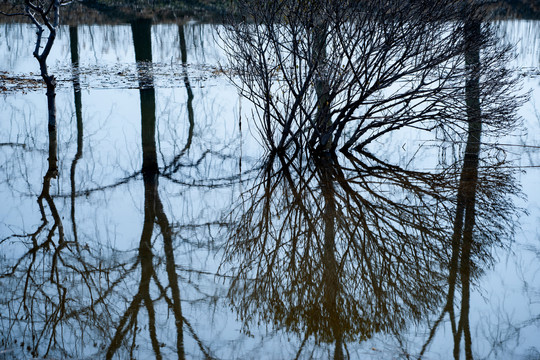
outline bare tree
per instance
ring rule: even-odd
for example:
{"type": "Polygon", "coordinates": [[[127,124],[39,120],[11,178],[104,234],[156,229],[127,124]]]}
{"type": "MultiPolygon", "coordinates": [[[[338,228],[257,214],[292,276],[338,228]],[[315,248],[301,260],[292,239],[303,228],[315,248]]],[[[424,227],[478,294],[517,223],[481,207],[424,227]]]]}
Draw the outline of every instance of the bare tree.
{"type": "Polygon", "coordinates": [[[258,317],[289,330],[336,342],[335,358],[342,358],[341,341],[366,338],[378,331],[398,331],[409,319],[417,320],[441,306],[452,311],[457,279],[461,279],[462,300],[459,324],[453,326],[457,351],[463,334],[466,354],[472,352],[468,320],[470,283],[490,261],[490,248],[511,235],[515,209],[508,197],[517,192],[510,175],[499,171],[500,164],[485,147],[483,158],[480,153],[481,135],[488,137],[507,132],[518,121],[515,112],[522,99],[513,95],[517,82],[505,67],[509,48],[499,45],[477,6],[467,1],[302,1],[292,0],[261,2],[246,0],[237,2],[241,21],[231,22],[223,36],[234,72],[231,79],[254,106],[257,125],[269,155],[263,172],[230,216],[238,221],[230,234],[226,260],[236,263],[230,297],[247,325],[258,317]],[[384,160],[375,153],[377,144],[406,129],[427,132],[457,144],[466,144],[464,158],[452,164],[421,171],[399,163],[410,164],[413,158],[384,160]],[[335,154],[339,148],[346,156],[335,154]]]}
{"type": "MultiPolygon", "coordinates": [[[[259,110],[257,114],[261,131],[269,149],[276,151],[292,151],[304,145],[322,149],[365,149],[371,143],[392,131],[406,127],[432,130],[436,127],[466,121],[466,106],[461,95],[463,90],[462,80],[466,73],[463,56],[466,47],[462,34],[464,22],[459,20],[466,2],[445,0],[429,2],[411,1],[301,1],[290,0],[262,3],[245,0],[237,2],[245,21],[233,22],[224,34],[231,65],[235,70],[233,80],[242,92],[259,110]]],[[[491,115],[491,121],[507,123],[513,120],[506,117],[510,112],[491,115]]],[[[496,106],[507,99],[486,92],[496,106]]],[[[501,54],[489,54],[495,59],[501,54]]]]}
{"type": "Polygon", "coordinates": [[[47,60],[57,35],[58,28],[60,23],[60,8],[72,2],[71,0],[42,0],[34,1],[26,0],[20,5],[21,9],[17,12],[7,13],[1,12],[0,14],[8,16],[26,16],[36,26],[37,32],[37,36],[33,54],[39,63],[41,76],[47,88],[48,110],[48,122],[49,126],[56,126],[56,111],[55,98],[56,82],[55,77],[48,72],[47,60]]]}

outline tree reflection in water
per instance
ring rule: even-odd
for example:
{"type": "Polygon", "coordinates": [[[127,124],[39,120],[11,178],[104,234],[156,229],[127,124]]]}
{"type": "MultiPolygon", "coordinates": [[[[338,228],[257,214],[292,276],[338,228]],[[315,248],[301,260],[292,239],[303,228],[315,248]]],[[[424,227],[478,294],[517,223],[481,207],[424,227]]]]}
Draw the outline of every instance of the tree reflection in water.
{"type": "Polygon", "coordinates": [[[369,159],[347,158],[325,153],[312,156],[306,154],[293,160],[281,154],[270,158],[259,181],[233,215],[236,226],[229,243],[227,260],[238,264],[231,290],[232,300],[244,321],[253,321],[258,316],[267,321],[324,341],[336,341],[336,355],[341,351],[341,341],[369,338],[374,332],[399,330],[409,318],[417,320],[442,302],[446,274],[440,260],[448,259],[447,221],[446,214],[436,212],[437,204],[445,201],[445,178],[410,172],[369,159]]]}
{"type": "MultiPolygon", "coordinates": [[[[33,356],[85,357],[89,354],[100,358],[133,357],[140,353],[138,347],[150,342],[155,358],[169,358],[172,352],[180,359],[186,358],[184,327],[197,345],[198,353],[209,359],[210,351],[198,336],[195,329],[182,313],[181,296],[182,279],[177,273],[176,253],[179,245],[174,241],[177,234],[167,216],[159,192],[159,176],[165,174],[171,182],[181,167],[194,138],[193,96],[187,72],[183,73],[187,92],[189,132],[186,143],[161,171],[158,165],[156,139],[157,135],[156,98],[151,69],[151,21],[141,20],[132,24],[133,37],[138,68],[140,91],[142,167],[132,178],[142,174],[144,186],[144,219],[136,256],[130,257],[116,249],[106,249],[106,245],[98,241],[96,245],[90,242],[86,233],[80,236],[76,211],[77,198],[94,191],[76,189],[77,165],[83,154],[83,131],[82,104],[78,71],[78,39],[76,26],[69,29],[73,72],[75,113],[77,134],[77,147],[69,172],[71,190],[69,195],[51,195],[52,180],[58,176],[58,148],[56,123],[49,127],[48,167],[38,199],[42,222],[34,233],[13,235],[1,240],[1,245],[14,239],[25,247],[23,255],[2,263],[2,285],[14,291],[3,298],[2,327],[10,330],[2,334],[2,343],[10,352],[19,353],[15,350],[22,342],[33,356]],[[175,347],[171,350],[164,347],[164,338],[169,336],[159,327],[161,302],[174,317],[175,347]],[[55,202],[70,198],[73,236],[64,233],[61,213],[55,202]],[[148,334],[141,333],[141,328],[148,328],[148,334]],[[162,237],[162,244],[156,240],[162,237]]],[[[183,63],[187,61],[185,39],[180,43],[183,63]]],[[[190,269],[185,263],[182,269],[190,269]]],[[[103,191],[106,186],[95,191],[103,191]]]]}
{"type": "MultiPolygon", "coordinates": [[[[150,295],[150,282],[155,273],[153,264],[152,237],[157,211],[157,207],[161,205],[158,192],[158,180],[159,174],[156,151],[155,134],[156,121],[155,116],[155,92],[151,75],[151,70],[143,69],[144,62],[151,64],[152,59],[151,50],[151,21],[141,20],[131,24],[139,75],[141,117],[142,153],[143,151],[142,172],[144,183],[144,223],[140,239],[138,260],[141,267],[141,275],[138,291],[117,325],[115,334],[107,351],[107,359],[111,359],[125,339],[128,332],[132,334],[134,344],[140,307],[144,304],[147,312],[149,333],[153,350],[158,359],[162,358],[156,331],[156,320],[154,303],[150,295]]],[[[183,357],[183,344],[181,341],[178,345],[182,351],[179,355],[183,357]]]]}
{"type": "Polygon", "coordinates": [[[515,210],[510,199],[517,191],[511,175],[496,167],[474,168],[479,173],[474,186],[469,182],[466,186],[469,195],[463,195],[462,175],[457,169],[458,164],[432,172],[408,170],[385,162],[366,152],[348,156],[325,152],[315,154],[305,151],[292,158],[284,154],[270,154],[255,185],[246,194],[230,216],[234,224],[227,247],[226,261],[232,265],[233,282],[228,296],[247,328],[260,320],[319,341],[335,342],[335,358],[342,358],[342,342],[369,339],[376,331],[398,333],[405,325],[425,319],[442,308],[452,316],[460,314],[459,325],[453,326],[458,353],[461,332],[470,338],[467,320],[468,294],[465,290],[490,262],[490,248],[502,244],[514,227],[515,210]],[[475,213],[470,210],[461,214],[462,202],[472,202],[477,195],[476,204],[481,210],[475,213]],[[462,289],[461,304],[455,313],[454,300],[456,289],[462,289]],[[463,235],[455,235],[456,222],[464,222],[463,235]],[[458,236],[458,248],[452,245],[458,236]]]}
{"type": "MultiPolygon", "coordinates": [[[[147,312],[149,334],[154,354],[157,359],[162,359],[161,346],[156,329],[156,300],[152,298],[150,288],[152,281],[159,290],[161,296],[174,316],[174,326],[176,333],[176,353],[178,359],[185,359],[184,340],[184,324],[186,324],[199,345],[201,351],[207,359],[211,358],[210,354],[194,332],[187,319],[183,316],[180,291],[180,280],[176,271],[177,265],[175,259],[173,243],[173,232],[159,195],[159,179],[160,173],[157,157],[156,138],[155,91],[151,71],[152,54],[151,31],[151,20],[141,19],[132,23],[132,30],[139,75],[139,87],[142,125],[141,129],[143,158],[142,165],[142,173],[144,184],[144,222],[138,252],[138,261],[141,267],[140,274],[139,288],[118,324],[113,338],[105,356],[110,360],[122,344],[134,344],[128,347],[132,357],[139,327],[139,309],[144,305],[147,312]],[[165,267],[168,284],[163,284],[155,268],[154,251],[155,246],[152,242],[152,236],[154,232],[154,224],[158,225],[163,241],[163,248],[165,255],[165,267]],[[132,340],[127,341],[129,333],[132,340]]],[[[188,149],[192,138],[193,116],[189,111],[190,132],[187,144],[178,155],[174,157],[173,163],[179,161],[188,149]]],[[[185,74],[186,87],[190,82],[185,74]]],[[[188,98],[188,102],[192,101],[192,94],[188,98]]],[[[191,88],[187,87],[189,96],[191,88]]],[[[185,39],[183,48],[185,52],[185,39]]],[[[178,171],[178,167],[172,171],[178,171]]]]}
{"type": "Polygon", "coordinates": [[[6,279],[12,289],[20,289],[8,297],[7,301],[15,301],[18,305],[4,315],[9,327],[20,326],[21,333],[31,333],[33,339],[24,347],[24,339],[21,344],[22,352],[26,351],[36,357],[41,353],[48,354],[57,344],[57,336],[62,330],[62,323],[66,317],[66,304],[69,300],[68,289],[65,279],[65,268],[71,268],[70,259],[74,254],[65,237],[63,223],[56,204],[51,194],[51,182],[58,177],[58,140],[56,102],[56,78],[49,74],[47,60],[55,40],[59,24],[60,2],[55,2],[46,7],[43,5],[31,7],[27,6],[24,13],[36,27],[36,42],[33,54],[39,63],[41,76],[46,86],[47,107],[48,151],[47,170],[43,178],[41,191],[37,199],[41,221],[35,232],[27,234],[16,234],[0,240],[1,244],[13,238],[20,239],[24,247],[19,250],[22,254],[16,261],[3,269],[0,275],[0,279],[6,279]],[[43,38],[44,33],[48,36],[43,38]]]}
{"type": "MultiPolygon", "coordinates": [[[[323,145],[329,141],[340,144],[339,136],[316,137],[328,131],[328,105],[324,100],[329,85],[320,80],[313,94],[318,100],[309,115],[319,116],[317,131],[280,132],[277,126],[271,135],[290,147],[269,148],[258,177],[233,210],[223,271],[233,276],[228,296],[248,330],[259,320],[299,335],[297,358],[303,355],[309,339],[332,344],[335,359],[347,358],[349,342],[368,339],[378,332],[388,332],[399,338],[407,326],[431,316],[435,320],[424,346],[414,353],[422,357],[447,314],[450,320],[456,358],[463,352],[472,358],[469,316],[470,287],[490,263],[492,246],[505,245],[504,237],[511,235],[515,213],[510,197],[517,192],[511,173],[506,172],[487,147],[480,148],[480,132],[501,125],[496,122],[510,115],[513,106],[474,95],[479,77],[472,70],[467,82],[459,80],[455,95],[464,103],[454,108],[455,121],[439,125],[463,159],[447,162],[429,171],[406,166],[412,158],[395,161],[379,152],[370,153],[367,146],[357,148],[354,153],[339,153],[323,145]]],[[[156,152],[160,151],[156,110],[156,92],[151,74],[151,22],[143,20],[132,23],[140,89],[142,168],[128,178],[142,177],[144,188],[144,218],[133,257],[123,256],[114,248],[105,257],[98,246],[79,243],[86,236],[77,225],[75,206],[80,194],[103,191],[108,187],[92,190],[76,189],[77,164],[83,157],[83,129],[81,95],[77,85],[77,30],[70,27],[77,127],[77,148],[71,163],[71,196],[53,196],[59,161],[56,127],[49,128],[47,169],[38,199],[42,221],[35,233],[12,236],[2,242],[17,238],[27,249],[2,275],[2,283],[14,293],[5,295],[9,315],[2,314],[2,324],[11,330],[4,338],[20,337],[34,356],[51,354],[55,356],[124,358],[152,352],[155,358],[190,357],[189,337],[193,338],[199,357],[211,358],[213,352],[204,344],[187,318],[195,301],[179,269],[193,271],[185,264],[177,231],[181,227],[208,227],[213,223],[178,225],[165,210],[164,183],[212,188],[212,179],[185,180],[178,172],[184,167],[198,168],[210,150],[202,149],[199,161],[184,161],[197,138],[192,86],[189,82],[184,27],[178,26],[184,83],[187,94],[187,135],[184,145],[173,144],[176,152],[160,168],[156,152]],[[57,207],[58,199],[71,197],[72,240],[57,207]],[[172,347],[161,342],[173,336],[172,347]],[[165,315],[173,319],[162,326],[165,315]]],[[[468,55],[467,66],[481,66],[482,77],[501,70],[492,64],[475,64],[473,45],[468,55]]],[[[226,187],[242,176],[222,177],[215,182],[226,187]]],[[[208,314],[200,322],[209,327],[214,325],[208,314]]],[[[469,31],[478,32],[478,24],[469,24],[469,31]]],[[[210,285],[218,294],[219,280],[210,285]]],[[[385,129],[374,133],[384,139],[385,129]]],[[[196,242],[187,239],[188,247],[196,242]]]]}
{"type": "MultiPolygon", "coordinates": [[[[460,358],[462,337],[467,360],[472,358],[469,318],[470,285],[491,262],[491,248],[506,244],[514,229],[515,211],[511,198],[518,193],[511,173],[485,148],[480,152],[482,126],[487,136],[497,136],[509,131],[516,120],[515,111],[523,99],[513,95],[515,81],[504,67],[508,49],[500,48],[478,9],[465,2],[445,3],[444,19],[458,8],[464,18],[445,29],[433,29],[443,37],[439,48],[415,48],[409,74],[421,69],[405,86],[397,81],[404,74],[397,74],[386,83],[374,81],[374,90],[363,93],[365,85],[359,74],[387,74],[410,63],[409,41],[364,49],[343,39],[358,38],[346,31],[374,27],[375,39],[394,40],[393,32],[418,41],[426,32],[385,21],[387,13],[359,11],[347,2],[312,2],[305,12],[297,11],[298,2],[284,2],[282,6],[253,7],[248,0],[242,2],[245,17],[251,16],[257,24],[233,23],[230,27],[229,54],[238,64],[240,88],[257,109],[258,126],[269,154],[261,175],[230,215],[235,225],[229,234],[225,260],[234,279],[228,296],[247,329],[260,320],[319,341],[335,343],[334,358],[343,359],[344,342],[369,338],[376,332],[394,333],[397,338],[407,324],[434,316],[443,309],[424,347],[415,351],[422,357],[446,312],[450,315],[455,358],[460,358]],[[427,171],[409,166],[415,158],[398,158],[370,152],[375,139],[383,140],[407,127],[443,133],[465,157],[427,171]],[[416,89],[413,81],[436,69],[442,85],[440,90],[421,81],[416,89]],[[372,131],[373,135],[349,151],[361,134],[372,131]],[[338,65],[345,59],[352,71],[342,72],[338,65]],[[354,79],[345,85],[333,79],[341,79],[348,74],[354,79]],[[368,61],[392,54],[384,64],[368,61]],[[462,291],[459,307],[455,308],[458,289],[462,291]],[[353,131],[336,130],[353,123],[353,131]],[[339,11],[354,13],[344,20],[339,11]],[[281,27],[274,24],[283,18],[287,20],[281,27]],[[380,107],[384,117],[373,116],[380,107]],[[317,48],[326,40],[324,51],[317,48]],[[402,46],[407,56],[400,58],[402,46]],[[400,102],[388,103],[394,96],[400,102]],[[423,106],[408,106],[419,101],[423,106]],[[335,153],[340,146],[344,154],[335,153]]],[[[416,14],[412,3],[404,10],[403,3],[385,2],[384,11],[407,11],[406,24],[416,21],[429,26],[450,23],[426,20],[427,13],[416,14]]]]}

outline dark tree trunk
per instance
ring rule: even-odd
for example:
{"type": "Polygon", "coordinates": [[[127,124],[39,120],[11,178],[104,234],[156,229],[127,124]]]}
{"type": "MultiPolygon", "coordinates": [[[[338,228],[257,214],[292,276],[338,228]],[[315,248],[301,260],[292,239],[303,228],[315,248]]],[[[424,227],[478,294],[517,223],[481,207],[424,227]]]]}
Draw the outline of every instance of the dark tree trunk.
{"type": "Polygon", "coordinates": [[[81,89],[79,71],[78,35],[78,30],[77,26],[70,26],[69,29],[70,44],[73,79],[74,100],[77,130],[77,150],[71,165],[70,173],[71,189],[71,212],[72,228],[75,242],[78,244],[78,238],[75,215],[75,207],[76,191],[75,178],[77,162],[81,159],[83,152],[83,129],[82,108],[81,89]]]}
{"type": "Polygon", "coordinates": [[[324,228],[323,261],[323,281],[324,303],[329,329],[335,342],[334,360],[343,360],[342,339],[342,332],[341,315],[337,305],[340,289],[340,282],[338,274],[339,266],[335,257],[336,251],[336,206],[335,191],[332,171],[333,167],[332,165],[333,159],[329,153],[324,153],[319,160],[318,166],[321,174],[321,188],[324,200],[324,212],[323,216],[324,228]]]}

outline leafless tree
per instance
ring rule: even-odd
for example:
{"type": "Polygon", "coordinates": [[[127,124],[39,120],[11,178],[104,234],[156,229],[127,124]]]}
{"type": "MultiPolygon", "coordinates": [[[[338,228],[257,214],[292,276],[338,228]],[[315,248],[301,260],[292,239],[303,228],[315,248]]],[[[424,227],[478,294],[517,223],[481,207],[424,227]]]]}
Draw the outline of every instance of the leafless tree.
{"type": "Polygon", "coordinates": [[[336,358],[342,358],[342,342],[370,338],[374,332],[400,329],[408,320],[415,319],[432,310],[441,302],[445,281],[445,272],[435,265],[438,259],[449,258],[444,237],[448,230],[444,212],[437,216],[436,204],[446,200],[445,177],[421,174],[391,166],[372,158],[373,164],[354,157],[338,159],[327,154],[311,163],[305,156],[293,159],[279,155],[269,161],[260,178],[231,215],[235,225],[227,247],[228,261],[234,265],[234,280],[231,287],[231,300],[247,325],[259,318],[297,333],[311,335],[321,341],[336,342],[336,358]]]}
{"type": "MultiPolygon", "coordinates": [[[[237,2],[243,20],[232,22],[224,34],[231,65],[235,70],[232,79],[246,97],[257,106],[260,130],[269,149],[276,151],[296,151],[303,146],[347,150],[354,149],[366,149],[372,143],[392,131],[407,127],[431,131],[437,127],[452,124],[459,127],[466,121],[466,105],[463,98],[463,80],[466,74],[464,54],[466,46],[462,35],[464,26],[461,14],[467,11],[467,2],[445,0],[428,2],[412,0],[403,2],[391,1],[300,1],[292,0],[263,2],[244,0],[237,2]]],[[[490,123],[506,127],[513,119],[508,115],[515,106],[510,106],[509,111],[501,112],[501,107],[514,104],[501,96],[503,88],[482,92],[482,99],[490,108],[499,110],[490,112],[490,123]]],[[[490,64],[500,59],[501,53],[486,53],[484,72],[486,86],[503,86],[501,82],[488,81],[490,64]]],[[[487,46],[486,39],[476,39],[480,47],[487,46]]]]}
{"type": "Polygon", "coordinates": [[[269,155],[263,173],[231,214],[237,226],[230,234],[227,260],[233,263],[241,260],[233,270],[236,278],[231,287],[231,298],[247,325],[258,317],[293,331],[315,335],[319,339],[336,342],[335,358],[342,358],[340,341],[368,337],[376,331],[396,331],[410,319],[417,319],[441,305],[453,317],[456,354],[463,335],[468,359],[471,355],[471,340],[468,328],[469,285],[489,261],[491,247],[512,235],[514,208],[508,196],[517,193],[510,174],[499,171],[502,163],[490,156],[495,149],[481,148],[481,135],[490,138],[509,131],[517,121],[516,110],[523,99],[515,96],[516,80],[505,67],[510,48],[499,45],[479,6],[467,1],[289,1],[257,2],[247,0],[237,1],[240,21],[232,21],[223,35],[233,71],[231,79],[255,106],[254,117],[269,155]],[[404,129],[423,131],[455,144],[467,144],[457,162],[422,171],[379,158],[375,144],[404,129]],[[457,287],[463,292],[459,323],[455,325],[453,301],[457,287]],[[339,149],[346,155],[338,156],[334,151],[339,149]]]}
{"type": "MultiPolygon", "coordinates": [[[[130,330],[136,333],[138,306],[141,301],[148,310],[151,338],[156,357],[160,358],[161,353],[156,334],[154,304],[149,288],[152,278],[159,286],[159,298],[164,298],[174,314],[177,334],[177,353],[179,358],[185,358],[183,343],[183,328],[187,327],[190,334],[198,341],[201,351],[209,358],[209,352],[199,339],[190,322],[182,317],[179,288],[173,245],[173,231],[165,213],[159,197],[157,180],[159,173],[157,162],[155,132],[156,127],[154,91],[152,81],[147,72],[141,72],[141,109],[143,121],[143,169],[125,181],[142,173],[145,184],[145,201],[147,205],[139,255],[133,259],[116,259],[114,248],[109,260],[102,257],[103,243],[97,248],[79,243],[75,206],[77,196],[75,176],[78,161],[83,155],[83,130],[80,87],[78,76],[78,49],[77,28],[70,28],[71,51],[74,76],[74,98],[77,123],[77,151],[71,165],[71,194],[64,196],[71,198],[71,216],[73,237],[66,235],[62,215],[55,204],[64,197],[52,194],[51,181],[58,176],[58,153],[55,93],[56,83],[54,77],[48,74],[47,59],[54,42],[59,22],[59,9],[64,3],[58,1],[33,3],[27,1],[21,15],[28,16],[39,29],[34,55],[39,61],[42,77],[47,86],[48,112],[48,165],[38,203],[42,220],[35,232],[11,235],[0,240],[0,246],[16,239],[15,248],[23,247],[22,255],[2,262],[0,277],[7,289],[13,290],[2,296],[2,326],[6,331],[2,340],[6,347],[15,343],[26,345],[31,356],[87,356],[90,352],[99,357],[113,356],[130,330]],[[142,269],[139,289],[117,325],[113,323],[117,315],[109,302],[123,298],[119,289],[136,270],[139,264],[142,269]],[[162,285],[154,268],[151,243],[154,223],[158,224],[164,239],[165,260],[168,285],[162,285]],[[82,344],[79,349],[65,333],[70,333],[93,341],[89,344],[82,344]],[[87,334],[87,325],[92,323],[92,331],[87,334]],[[173,296],[167,294],[170,288],[173,296]],[[48,30],[48,38],[43,36],[48,30]]],[[[150,62],[150,25],[146,26],[133,26],[135,30],[143,30],[142,38],[136,38],[136,54],[150,62]]],[[[132,355],[134,347],[127,346],[132,355]]]]}

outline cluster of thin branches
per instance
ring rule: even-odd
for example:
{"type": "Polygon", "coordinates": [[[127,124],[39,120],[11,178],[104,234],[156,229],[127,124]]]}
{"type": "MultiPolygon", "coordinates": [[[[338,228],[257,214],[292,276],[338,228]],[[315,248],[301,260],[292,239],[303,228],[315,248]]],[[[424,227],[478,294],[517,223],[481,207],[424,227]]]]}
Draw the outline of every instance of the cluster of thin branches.
{"type": "Polygon", "coordinates": [[[243,0],[236,2],[242,21],[233,20],[223,36],[234,75],[230,78],[255,108],[254,115],[261,139],[269,153],[258,181],[245,193],[231,215],[237,226],[230,232],[226,261],[236,264],[231,271],[236,278],[231,287],[230,300],[248,326],[258,318],[323,341],[336,341],[336,355],[344,339],[364,339],[379,331],[398,331],[409,319],[418,320],[441,305],[453,320],[455,342],[459,343],[464,330],[468,342],[468,295],[463,296],[460,324],[454,323],[454,291],[461,286],[467,295],[470,284],[489,262],[491,246],[503,244],[513,234],[515,210],[510,197],[518,192],[511,172],[504,171],[501,163],[480,151],[481,138],[508,133],[519,120],[515,112],[525,98],[514,95],[519,83],[506,66],[511,48],[499,45],[480,5],[465,1],[316,1],[289,0],[262,2],[243,0]],[[423,171],[399,164],[411,164],[413,159],[376,153],[396,134],[407,137],[421,132],[461,145],[457,161],[423,171]]]}

